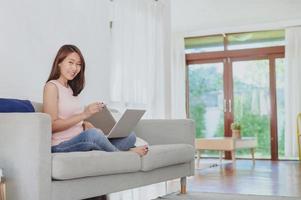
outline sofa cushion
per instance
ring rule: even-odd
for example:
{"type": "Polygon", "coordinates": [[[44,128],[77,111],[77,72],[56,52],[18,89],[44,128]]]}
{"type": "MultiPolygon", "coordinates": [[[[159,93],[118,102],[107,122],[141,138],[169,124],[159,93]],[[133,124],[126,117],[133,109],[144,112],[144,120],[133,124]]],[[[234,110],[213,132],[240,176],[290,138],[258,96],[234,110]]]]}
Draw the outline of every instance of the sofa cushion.
{"type": "Polygon", "coordinates": [[[188,162],[193,161],[195,151],[193,146],[188,144],[170,144],[166,145],[155,145],[149,146],[149,150],[148,154],[142,157],[141,170],[143,171],[147,171],[162,167],[184,163],[188,162]]]}
{"type": "Polygon", "coordinates": [[[59,153],[52,153],[52,178],[59,180],[71,179],[85,177],[103,175],[123,173],[134,172],[141,170],[141,162],[140,157],[138,154],[131,152],[115,152],[93,151],[83,152],[59,153]]]}

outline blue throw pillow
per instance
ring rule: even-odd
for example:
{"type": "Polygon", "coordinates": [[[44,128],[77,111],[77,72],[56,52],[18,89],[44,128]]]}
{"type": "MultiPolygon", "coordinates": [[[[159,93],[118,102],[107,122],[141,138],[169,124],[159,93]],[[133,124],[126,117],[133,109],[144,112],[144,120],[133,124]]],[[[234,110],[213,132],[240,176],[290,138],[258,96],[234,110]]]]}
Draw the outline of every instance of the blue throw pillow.
{"type": "Polygon", "coordinates": [[[3,113],[12,112],[35,112],[34,108],[30,101],[28,100],[10,99],[4,98],[0,98],[0,112],[5,112],[3,113]]]}

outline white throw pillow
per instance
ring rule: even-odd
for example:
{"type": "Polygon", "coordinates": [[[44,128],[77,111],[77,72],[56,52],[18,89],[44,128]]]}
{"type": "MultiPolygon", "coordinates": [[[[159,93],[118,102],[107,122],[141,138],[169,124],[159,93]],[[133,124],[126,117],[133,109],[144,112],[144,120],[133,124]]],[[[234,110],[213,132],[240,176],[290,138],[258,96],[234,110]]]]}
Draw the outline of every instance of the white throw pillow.
{"type": "Polygon", "coordinates": [[[140,137],[136,137],[136,141],[135,145],[136,147],[141,146],[147,145],[148,147],[148,142],[147,142],[141,138],[140,137]]]}

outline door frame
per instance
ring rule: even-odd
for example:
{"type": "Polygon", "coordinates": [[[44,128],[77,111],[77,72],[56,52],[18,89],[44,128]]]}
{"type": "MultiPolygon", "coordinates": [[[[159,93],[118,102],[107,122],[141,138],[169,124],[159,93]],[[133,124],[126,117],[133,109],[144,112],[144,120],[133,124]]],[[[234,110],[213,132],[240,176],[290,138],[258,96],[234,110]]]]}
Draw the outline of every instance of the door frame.
{"type": "MultiPolygon", "coordinates": [[[[284,58],[285,50],[284,46],[278,46],[274,47],[270,47],[249,49],[233,50],[228,50],[216,52],[196,53],[186,54],[186,67],[185,71],[186,81],[186,114],[189,118],[189,86],[188,75],[189,65],[193,64],[197,64],[214,63],[220,62],[224,63],[224,98],[226,101],[226,112],[224,112],[224,136],[231,136],[231,131],[230,126],[234,119],[233,112],[233,80],[232,63],[236,61],[243,61],[260,60],[265,59],[269,61],[269,82],[270,104],[270,136],[271,160],[278,160],[278,141],[277,118],[277,105],[276,82],[276,71],[275,67],[277,58],[284,58]]],[[[226,153],[226,159],[231,159],[230,153],[226,153]]]]}

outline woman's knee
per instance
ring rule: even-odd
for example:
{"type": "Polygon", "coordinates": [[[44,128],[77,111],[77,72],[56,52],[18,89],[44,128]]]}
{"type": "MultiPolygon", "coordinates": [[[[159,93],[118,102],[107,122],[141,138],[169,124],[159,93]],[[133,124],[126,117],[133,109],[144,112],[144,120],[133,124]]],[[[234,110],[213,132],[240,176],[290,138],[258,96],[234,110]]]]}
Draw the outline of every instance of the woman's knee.
{"type": "Polygon", "coordinates": [[[92,128],[85,131],[86,132],[85,135],[87,140],[92,141],[98,140],[103,138],[106,137],[102,131],[98,129],[94,128],[92,128]]]}

